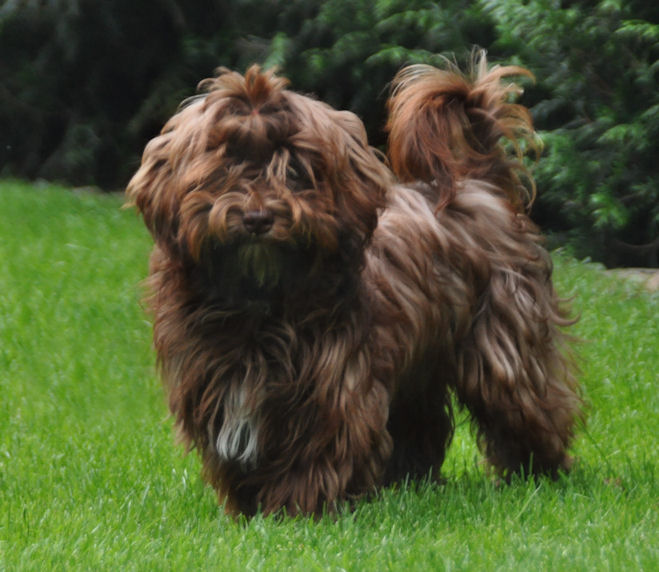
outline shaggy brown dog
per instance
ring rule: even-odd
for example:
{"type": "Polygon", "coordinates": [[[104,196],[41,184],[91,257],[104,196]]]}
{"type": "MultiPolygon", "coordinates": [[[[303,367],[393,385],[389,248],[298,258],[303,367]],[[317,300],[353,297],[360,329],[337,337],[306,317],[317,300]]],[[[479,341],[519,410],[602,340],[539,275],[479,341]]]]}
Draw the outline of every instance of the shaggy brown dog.
{"type": "Polygon", "coordinates": [[[560,328],[569,322],[551,285],[551,261],[534,226],[523,212],[527,195],[519,142],[534,142],[528,110],[508,101],[519,89],[500,80],[510,75],[530,75],[518,67],[489,67],[481,56],[470,80],[456,71],[420,66],[407,67],[396,77],[389,105],[390,162],[398,182],[368,143],[363,125],[356,116],[286,89],[287,81],[255,66],[242,75],[224,70],[200,85],[208,92],[187,102],[145,149],[143,162],[126,191],[155,239],[149,283],[156,351],[172,409],[186,443],[200,451],[206,476],[230,512],[316,513],[406,476],[438,475],[453,432],[450,391],[471,414],[487,461],[503,476],[513,472],[554,474],[570,465],[567,450],[582,406],[560,328]]]}

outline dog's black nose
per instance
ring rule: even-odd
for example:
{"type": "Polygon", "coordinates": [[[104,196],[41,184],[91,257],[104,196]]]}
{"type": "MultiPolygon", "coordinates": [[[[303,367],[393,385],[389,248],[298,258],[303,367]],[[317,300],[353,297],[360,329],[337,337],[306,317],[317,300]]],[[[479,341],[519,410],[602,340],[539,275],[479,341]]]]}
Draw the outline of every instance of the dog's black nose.
{"type": "Polygon", "coordinates": [[[266,233],[271,229],[274,222],[274,217],[269,211],[249,211],[243,214],[243,224],[245,228],[249,233],[258,235],[266,233]]]}

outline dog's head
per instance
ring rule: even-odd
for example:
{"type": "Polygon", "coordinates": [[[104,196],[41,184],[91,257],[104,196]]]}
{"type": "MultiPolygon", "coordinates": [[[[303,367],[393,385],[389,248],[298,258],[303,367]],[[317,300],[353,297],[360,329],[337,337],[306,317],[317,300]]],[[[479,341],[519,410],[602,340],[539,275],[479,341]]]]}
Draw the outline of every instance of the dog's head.
{"type": "Polygon", "coordinates": [[[136,205],[159,247],[170,255],[196,265],[221,267],[224,278],[237,287],[267,288],[276,286],[290,265],[310,271],[324,260],[337,259],[350,260],[359,254],[375,229],[390,175],[367,142],[364,126],[355,115],[286,89],[287,81],[254,65],[243,75],[225,70],[199,85],[206,92],[187,101],[145,149],[141,166],[126,189],[130,201],[136,205]]]}

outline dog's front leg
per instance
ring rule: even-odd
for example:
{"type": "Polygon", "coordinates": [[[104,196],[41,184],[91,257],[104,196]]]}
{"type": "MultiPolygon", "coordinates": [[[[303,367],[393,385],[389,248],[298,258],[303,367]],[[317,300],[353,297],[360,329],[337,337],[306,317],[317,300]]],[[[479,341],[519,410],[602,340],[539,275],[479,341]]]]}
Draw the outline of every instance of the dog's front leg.
{"type": "Polygon", "coordinates": [[[334,512],[343,502],[354,500],[372,490],[381,480],[385,464],[391,453],[391,439],[386,429],[388,402],[388,393],[379,382],[371,382],[363,393],[356,389],[349,390],[342,386],[337,391],[319,392],[286,423],[287,436],[273,444],[269,462],[255,473],[259,483],[255,501],[265,515],[284,509],[287,514],[320,514],[324,511],[334,512]]]}

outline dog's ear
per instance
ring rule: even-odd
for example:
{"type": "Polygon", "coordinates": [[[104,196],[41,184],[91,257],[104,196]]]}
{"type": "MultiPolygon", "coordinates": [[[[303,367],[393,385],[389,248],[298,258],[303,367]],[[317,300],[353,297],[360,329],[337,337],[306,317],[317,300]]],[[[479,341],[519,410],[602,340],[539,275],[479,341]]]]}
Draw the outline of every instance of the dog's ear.
{"type": "Polygon", "coordinates": [[[161,132],[146,145],[142,158],[141,166],[128,184],[126,192],[129,206],[135,206],[141,214],[148,229],[159,246],[169,248],[176,247],[180,220],[181,204],[187,194],[199,185],[214,167],[214,162],[203,160],[207,139],[205,135],[203,111],[203,98],[193,98],[183,104],[182,108],[166,123],[161,132]]]}
{"type": "Polygon", "coordinates": [[[368,242],[377,225],[379,211],[385,204],[387,189],[394,183],[391,174],[376,150],[369,146],[365,128],[361,120],[349,111],[335,111],[333,115],[334,124],[341,127],[343,137],[340,146],[346,164],[339,168],[342,180],[339,186],[341,192],[337,193],[336,198],[338,216],[344,220],[348,226],[362,235],[364,242],[368,242]]]}
{"type": "Polygon", "coordinates": [[[162,134],[148,143],[143,154],[141,166],[132,178],[127,187],[128,206],[134,206],[141,214],[148,229],[156,242],[161,245],[174,243],[178,228],[179,208],[178,190],[171,164],[167,157],[166,149],[167,145],[167,134],[162,134]]]}

